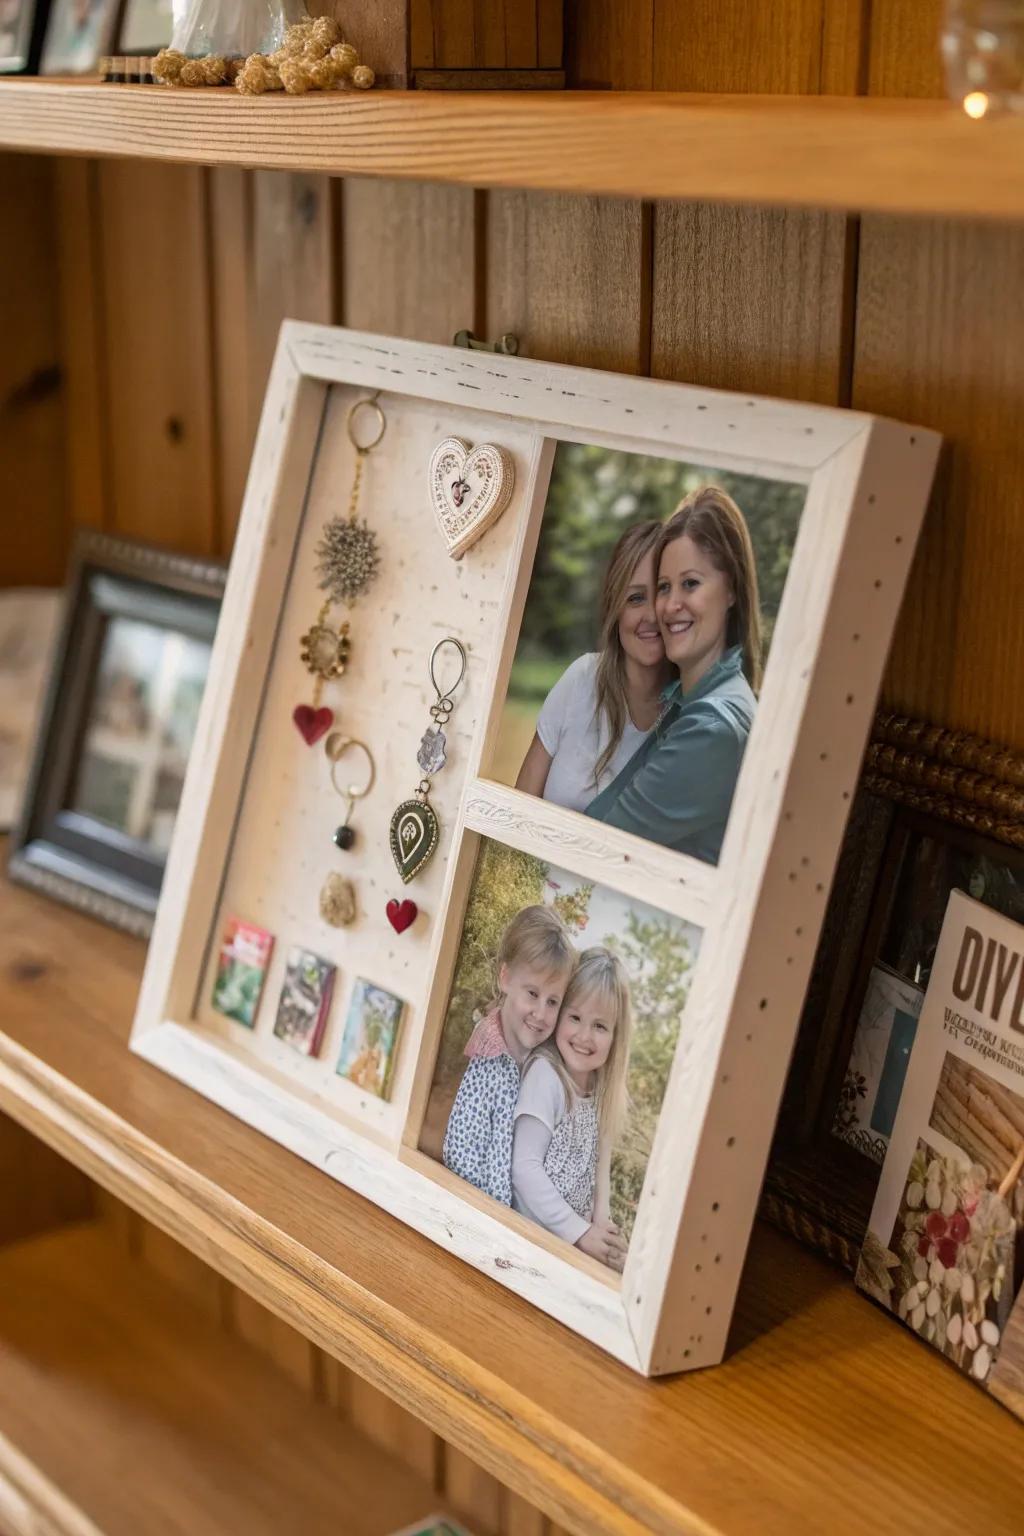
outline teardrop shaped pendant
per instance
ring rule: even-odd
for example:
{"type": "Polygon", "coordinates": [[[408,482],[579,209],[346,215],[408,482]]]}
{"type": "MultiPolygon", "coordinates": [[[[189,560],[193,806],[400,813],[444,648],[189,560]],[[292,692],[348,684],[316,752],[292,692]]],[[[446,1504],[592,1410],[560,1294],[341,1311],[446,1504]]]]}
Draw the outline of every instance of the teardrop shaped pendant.
{"type": "Polygon", "coordinates": [[[440,826],[434,810],[425,796],[401,802],[393,814],[390,825],[390,846],[397,869],[403,883],[408,884],[424,868],[436,849],[439,840],[440,826]]]}

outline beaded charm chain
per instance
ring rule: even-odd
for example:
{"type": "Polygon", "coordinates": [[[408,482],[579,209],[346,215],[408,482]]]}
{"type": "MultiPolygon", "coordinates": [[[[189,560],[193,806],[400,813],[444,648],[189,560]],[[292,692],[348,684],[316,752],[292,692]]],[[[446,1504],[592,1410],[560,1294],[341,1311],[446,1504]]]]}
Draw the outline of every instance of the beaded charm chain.
{"type": "Polygon", "coordinates": [[[334,711],[321,704],[324,683],[340,678],[346,670],[351,650],[348,619],[332,624],[330,617],[334,605],[348,606],[367,591],[379,571],[378,539],[365,520],[359,522],[358,511],[365,458],[378,446],[386,431],[386,420],[376,395],[356,402],[348,413],[347,430],[357,455],[347,514],[328,520],[316,549],[318,585],[327,595],[311,627],[300,639],[300,660],[314,679],[312,702],[295,706],[292,720],[309,746],[319,740],[334,725],[334,711]],[[355,425],[359,411],[373,411],[377,429],[370,441],[361,443],[356,436],[355,425]]]}

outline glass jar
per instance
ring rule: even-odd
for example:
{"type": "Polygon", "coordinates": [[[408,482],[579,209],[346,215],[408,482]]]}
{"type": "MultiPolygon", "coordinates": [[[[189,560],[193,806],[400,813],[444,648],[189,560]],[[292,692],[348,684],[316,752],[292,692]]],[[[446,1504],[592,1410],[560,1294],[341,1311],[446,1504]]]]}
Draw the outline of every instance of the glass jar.
{"type": "Polygon", "coordinates": [[[287,28],[297,22],[307,20],[308,16],[304,0],[186,0],[179,11],[180,0],[174,5],[175,21],[171,47],[192,59],[215,55],[230,58],[244,58],[253,53],[271,53],[281,46],[287,28]]]}
{"type": "Polygon", "coordinates": [[[948,95],[974,117],[981,117],[991,110],[1002,108],[1024,111],[1024,0],[946,0],[942,44],[948,95]]]}

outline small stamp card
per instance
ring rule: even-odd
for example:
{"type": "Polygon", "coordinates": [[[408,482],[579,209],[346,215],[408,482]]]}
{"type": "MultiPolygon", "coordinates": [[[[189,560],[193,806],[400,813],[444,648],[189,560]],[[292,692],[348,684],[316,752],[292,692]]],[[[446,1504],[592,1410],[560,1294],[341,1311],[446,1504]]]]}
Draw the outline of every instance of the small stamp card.
{"type": "Polygon", "coordinates": [[[253,1028],[274,943],[274,936],[264,930],[233,917],[228,919],[219,957],[212,997],[213,1006],[221,1013],[249,1028],[253,1028]]]}
{"type": "Polygon", "coordinates": [[[317,1055],[322,1041],[332,998],[336,969],[332,963],[303,948],[293,946],[288,955],[286,970],[273,1031],[277,1037],[287,1042],[303,1055],[312,1057],[317,1055]]]}
{"type": "Polygon", "coordinates": [[[355,983],[348,1011],[337,1069],[338,1074],[352,1081],[356,1086],[385,1099],[389,1096],[393,1064],[404,1002],[386,990],[359,978],[355,983]]]}

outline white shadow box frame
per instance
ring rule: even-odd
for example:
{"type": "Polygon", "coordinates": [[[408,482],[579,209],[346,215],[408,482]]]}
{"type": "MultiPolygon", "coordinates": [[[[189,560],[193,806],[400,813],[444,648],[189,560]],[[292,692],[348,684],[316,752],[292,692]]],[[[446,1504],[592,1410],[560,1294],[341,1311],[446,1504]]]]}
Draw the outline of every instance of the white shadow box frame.
{"type": "Polygon", "coordinates": [[[288,322],[283,327],[267,392],[215,648],[133,1030],[132,1049],[643,1373],[654,1375],[721,1360],[785,1074],[851,796],[938,451],[937,435],[865,415],[288,322]],[[757,710],[717,867],[657,846],[488,779],[557,441],[590,443],[805,484],[806,498],[757,710]],[[479,838],[492,837],[698,926],[703,935],[622,1279],[474,1189],[417,1149],[479,838]],[[382,539],[382,577],[353,614],[353,663],[334,700],[348,731],[374,745],[379,782],[352,819],[360,841],[345,867],[329,841],[338,817],[322,754],[303,746],[287,716],[309,692],[296,641],[319,606],[311,554],[323,518],[345,508],[355,455],[343,426],[350,404],[378,389],[389,423],[383,446],[368,459],[361,508],[382,539]],[[331,1075],[341,1018],[332,1018],[320,1062],[303,1059],[269,1030],[285,952],[291,942],[331,956],[339,967],[334,1014],[357,976],[379,982],[407,1002],[391,1097],[386,1103],[331,1075]],[[436,639],[460,637],[470,658],[450,732],[450,761],[431,791],[442,825],[440,851],[410,891],[424,912],[408,933],[396,938],[383,916],[386,898],[403,892],[388,851],[388,817],[419,780],[414,754],[433,699],[427,661],[436,639]],[[516,490],[504,515],[457,564],[447,557],[426,493],[430,448],[447,435],[501,444],[515,458],[516,490]],[[268,928],[278,942],[254,1031],[213,1013],[208,997],[223,921],[229,912],[268,928]],[[320,879],[330,867],[349,871],[359,891],[360,916],[350,929],[327,929],[316,912],[320,879]]]}

